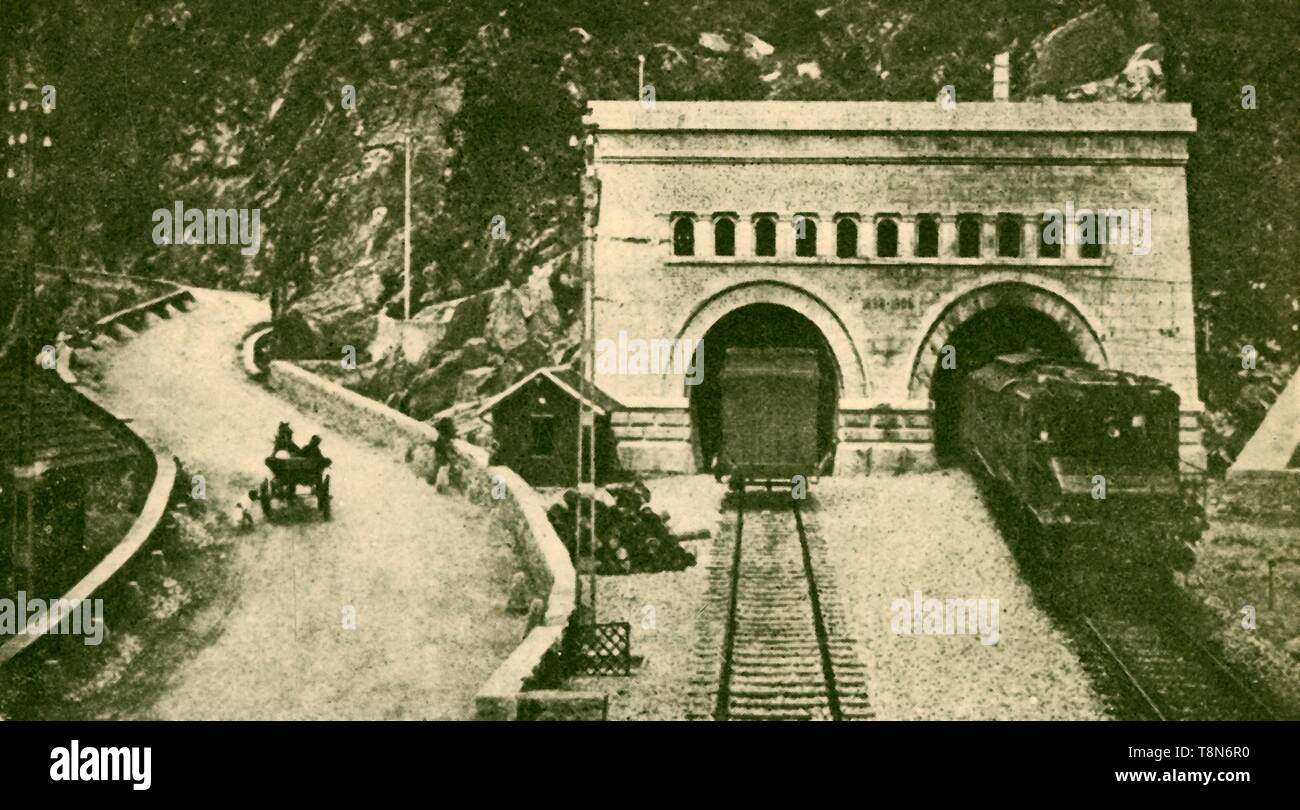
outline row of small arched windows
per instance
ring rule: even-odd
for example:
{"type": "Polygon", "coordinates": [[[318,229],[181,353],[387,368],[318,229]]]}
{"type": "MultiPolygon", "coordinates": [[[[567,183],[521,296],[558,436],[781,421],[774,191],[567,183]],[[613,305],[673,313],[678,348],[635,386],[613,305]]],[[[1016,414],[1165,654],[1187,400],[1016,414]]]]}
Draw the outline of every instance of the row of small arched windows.
{"type": "MultiPolygon", "coordinates": [[[[1022,256],[1023,218],[1017,215],[998,215],[996,232],[996,256],[1014,258],[1022,256]]],[[[958,257],[977,258],[981,256],[983,218],[975,214],[958,216],[956,253],[958,257]]],[[[921,215],[916,218],[914,257],[938,257],[940,253],[940,228],[938,215],[921,215]]],[[[760,257],[777,255],[777,216],[759,215],[753,219],[753,254],[760,257]]],[[[900,256],[899,227],[895,218],[882,217],[875,224],[875,257],[891,258],[900,256]]],[[[838,217],[835,222],[835,255],[839,258],[853,258],[858,255],[859,224],[853,217],[838,217]]],[[[688,214],[678,214],[673,217],[672,254],[679,256],[696,256],[694,217],[688,214]]],[[[793,221],[795,256],[812,257],[817,256],[818,224],[815,218],[801,217],[793,221]]],[[[713,221],[714,256],[736,256],[736,220],[729,216],[719,216],[713,221]]],[[[1037,256],[1041,258],[1061,258],[1060,237],[1048,237],[1049,223],[1045,222],[1038,227],[1037,256]]],[[[1102,244],[1096,242],[1080,244],[1080,258],[1102,258],[1102,244]]]]}

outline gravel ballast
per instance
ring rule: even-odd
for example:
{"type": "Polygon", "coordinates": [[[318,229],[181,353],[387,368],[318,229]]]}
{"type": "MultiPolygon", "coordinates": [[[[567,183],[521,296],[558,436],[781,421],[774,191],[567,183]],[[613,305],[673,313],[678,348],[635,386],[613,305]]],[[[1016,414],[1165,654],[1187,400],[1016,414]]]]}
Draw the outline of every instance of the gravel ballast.
{"type": "MultiPolygon", "coordinates": [[[[631,624],[632,652],[640,661],[630,677],[595,677],[573,678],[567,682],[567,688],[603,692],[609,695],[609,719],[671,720],[685,718],[687,711],[697,619],[704,604],[712,541],[704,538],[681,544],[696,557],[696,564],[682,571],[598,577],[598,612],[601,622],[626,621],[631,624]]],[[[678,535],[689,535],[716,531],[725,488],[708,476],[675,476],[645,481],[651,492],[651,507],[670,514],[670,529],[678,535]]]]}
{"type": "Polygon", "coordinates": [[[951,470],[895,477],[824,478],[814,488],[812,503],[844,606],[868,670],[872,705],[878,719],[1102,719],[1106,715],[1068,642],[1033,601],[1011,555],[992,522],[970,477],[963,471],[951,470]],[[919,590],[922,600],[989,600],[981,604],[983,616],[991,616],[992,600],[997,599],[996,644],[992,632],[956,635],[895,633],[895,618],[915,630],[895,600],[913,604],[919,590]]]}
{"type": "MultiPolygon", "coordinates": [[[[968,475],[960,470],[899,476],[827,477],[814,484],[804,506],[807,519],[824,540],[827,573],[843,609],[846,633],[857,641],[859,658],[866,666],[870,705],[876,719],[1103,719],[1106,713],[1065,637],[1037,606],[968,475]],[[996,643],[982,644],[978,624],[962,635],[900,634],[893,632],[896,599],[912,603],[918,590],[924,599],[997,600],[996,643]]],[[[712,542],[706,540],[684,544],[699,557],[696,565],[682,572],[600,577],[600,620],[632,623],[633,654],[644,659],[631,678],[572,678],[569,688],[603,691],[610,695],[609,719],[681,719],[686,715],[699,615],[704,606],[712,542]],[[644,622],[646,607],[653,607],[653,627],[644,622]]],[[[649,480],[654,508],[670,511],[674,531],[710,526],[717,532],[725,488],[704,475],[649,480]]],[[[987,621],[992,602],[982,603],[987,621]]]]}

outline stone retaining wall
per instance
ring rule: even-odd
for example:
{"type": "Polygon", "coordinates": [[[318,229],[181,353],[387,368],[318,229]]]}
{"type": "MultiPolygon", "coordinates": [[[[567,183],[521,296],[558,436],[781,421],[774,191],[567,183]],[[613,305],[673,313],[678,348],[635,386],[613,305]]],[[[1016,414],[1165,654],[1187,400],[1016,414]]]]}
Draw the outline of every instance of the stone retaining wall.
{"type": "MultiPolygon", "coordinates": [[[[509,467],[490,466],[487,452],[459,439],[454,444],[460,483],[470,501],[491,510],[494,531],[506,534],[530,581],[530,598],[541,599],[546,609],[541,625],[531,628],[523,640],[475,696],[477,718],[506,720],[524,717],[572,716],[575,708],[603,705],[601,696],[589,696],[577,701],[569,694],[554,711],[534,705],[548,693],[530,693],[526,701],[520,695],[539,677],[547,660],[559,654],[564,633],[575,606],[575,573],[569,556],[546,516],[541,497],[509,467]]],[[[319,416],[325,422],[387,449],[422,472],[432,474],[433,444],[438,434],[434,428],[288,362],[276,360],[269,363],[267,379],[269,386],[294,404],[319,416]]]]}

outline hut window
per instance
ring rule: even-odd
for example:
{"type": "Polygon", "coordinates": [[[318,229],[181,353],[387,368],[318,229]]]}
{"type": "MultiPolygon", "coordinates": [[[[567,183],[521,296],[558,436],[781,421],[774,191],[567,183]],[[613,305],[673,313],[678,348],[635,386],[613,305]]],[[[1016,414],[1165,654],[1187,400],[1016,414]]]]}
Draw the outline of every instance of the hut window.
{"type": "Polygon", "coordinates": [[[1021,253],[1021,222],[1019,218],[1010,215],[999,218],[998,225],[998,255],[1004,257],[1019,257],[1021,253]]]}
{"type": "Polygon", "coordinates": [[[1057,259],[1061,257],[1061,244],[1064,234],[1063,223],[1059,214],[1054,214],[1047,213],[1040,224],[1039,229],[1039,242],[1038,253],[1039,257],[1057,259]]]}
{"type": "Polygon", "coordinates": [[[917,221],[917,240],[916,255],[923,257],[937,257],[939,252],[939,224],[936,216],[920,216],[917,221]]]}
{"type": "Polygon", "coordinates": [[[694,256],[694,222],[692,217],[688,215],[677,215],[673,221],[673,254],[679,256],[694,256]]]}
{"type": "Polygon", "coordinates": [[[797,215],[792,224],[794,231],[796,256],[803,257],[812,257],[817,255],[817,223],[815,219],[801,215],[797,215]]]}
{"type": "Polygon", "coordinates": [[[770,216],[763,216],[756,219],[754,223],[755,243],[755,256],[776,256],[776,227],[775,218],[770,216]]]}
{"type": "Polygon", "coordinates": [[[736,228],[735,221],[728,217],[720,217],[714,223],[714,240],[715,256],[735,256],[735,232],[736,228]]]}
{"type": "Polygon", "coordinates": [[[554,417],[549,414],[533,414],[530,420],[530,454],[534,456],[550,456],[554,454],[554,417]]]}
{"type": "Polygon", "coordinates": [[[836,229],[836,255],[840,258],[851,258],[857,255],[858,229],[857,224],[852,218],[844,217],[837,222],[836,229]]]}
{"type": "Polygon", "coordinates": [[[876,223],[876,256],[888,258],[898,256],[898,225],[893,219],[882,219],[876,223]]]}
{"type": "Polygon", "coordinates": [[[958,256],[971,258],[980,256],[981,238],[981,219],[977,216],[967,216],[959,219],[958,228],[958,256]]]}

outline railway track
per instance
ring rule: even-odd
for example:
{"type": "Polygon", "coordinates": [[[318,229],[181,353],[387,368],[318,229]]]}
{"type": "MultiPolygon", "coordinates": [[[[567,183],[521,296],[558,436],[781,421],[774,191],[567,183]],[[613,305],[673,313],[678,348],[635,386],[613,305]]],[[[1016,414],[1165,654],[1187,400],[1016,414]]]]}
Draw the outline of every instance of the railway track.
{"type": "Polygon", "coordinates": [[[1197,639],[1168,620],[1138,620],[1099,613],[1076,615],[1083,634],[1094,643],[1110,681],[1119,686],[1103,695],[1113,713],[1121,719],[1184,720],[1247,720],[1278,719],[1268,703],[1197,639]]]}
{"type": "Polygon", "coordinates": [[[701,615],[692,717],[732,720],[870,719],[864,667],[856,656],[854,640],[844,632],[845,622],[816,528],[806,525],[806,514],[786,495],[778,505],[753,508],[755,495],[737,494],[733,532],[721,531],[715,543],[707,607],[701,615]]]}
{"type": "Polygon", "coordinates": [[[1268,698],[1242,679],[1198,638],[1169,615],[1195,615],[1172,588],[1173,572],[1162,564],[1138,570],[1127,557],[1098,556],[1099,550],[1072,549],[1060,546],[1044,558],[1040,550],[1049,540],[1021,516],[1006,494],[985,488],[985,496],[1001,531],[1020,563],[1022,573],[1057,620],[1079,644],[1082,663],[1094,681],[1103,702],[1114,717],[1121,719],[1170,720],[1275,719],[1280,715],[1268,698]]]}

